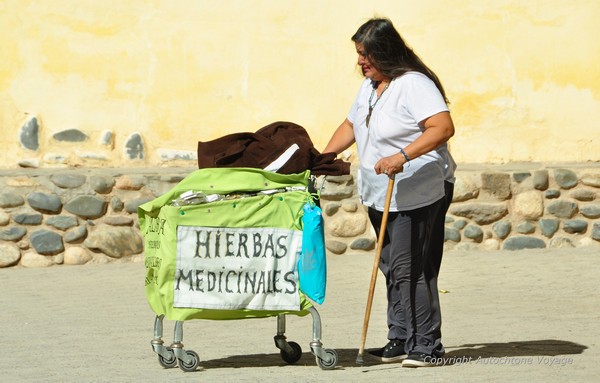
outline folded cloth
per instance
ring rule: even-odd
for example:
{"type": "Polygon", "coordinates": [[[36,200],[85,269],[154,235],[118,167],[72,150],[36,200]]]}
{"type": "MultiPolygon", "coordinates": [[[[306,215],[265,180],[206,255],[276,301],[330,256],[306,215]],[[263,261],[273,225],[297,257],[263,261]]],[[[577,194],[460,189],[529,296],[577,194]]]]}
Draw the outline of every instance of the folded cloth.
{"type": "Polygon", "coordinates": [[[317,176],[322,175],[344,175],[350,173],[350,163],[337,159],[335,153],[319,153],[315,148],[306,130],[301,126],[294,123],[280,121],[269,124],[254,133],[248,132],[234,133],[206,142],[198,141],[198,165],[199,169],[213,167],[250,167],[264,169],[276,165],[274,171],[284,174],[300,173],[306,170],[317,176]]]}

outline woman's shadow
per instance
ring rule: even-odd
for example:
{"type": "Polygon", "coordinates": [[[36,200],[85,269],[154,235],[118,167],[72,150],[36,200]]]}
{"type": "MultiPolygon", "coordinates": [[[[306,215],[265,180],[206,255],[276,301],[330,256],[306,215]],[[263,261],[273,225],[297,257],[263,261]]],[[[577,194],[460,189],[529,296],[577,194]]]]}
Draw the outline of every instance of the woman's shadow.
{"type": "Polygon", "coordinates": [[[552,356],[581,354],[584,350],[588,348],[587,346],[568,341],[547,339],[549,340],[516,341],[503,343],[490,343],[466,344],[456,347],[452,347],[443,358],[470,358],[474,359],[483,358],[518,357],[552,356]]]}

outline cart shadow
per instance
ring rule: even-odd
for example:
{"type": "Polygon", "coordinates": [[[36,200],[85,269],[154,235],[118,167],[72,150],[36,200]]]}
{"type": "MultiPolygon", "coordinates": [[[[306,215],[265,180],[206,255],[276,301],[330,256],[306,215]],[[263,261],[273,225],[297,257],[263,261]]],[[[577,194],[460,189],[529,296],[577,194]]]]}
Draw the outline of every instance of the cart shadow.
{"type": "MultiPolygon", "coordinates": [[[[491,358],[538,357],[555,357],[561,355],[573,355],[583,353],[588,347],[574,342],[559,340],[532,340],[530,341],[517,341],[501,343],[488,343],[466,344],[447,348],[447,352],[443,359],[446,366],[457,364],[455,361],[473,360],[491,358]]],[[[201,360],[200,364],[203,369],[263,367],[281,367],[288,366],[279,353],[235,355],[223,358],[208,360],[201,360]]],[[[357,363],[358,349],[354,348],[335,349],[338,358],[336,369],[340,369],[359,366],[364,367],[383,364],[379,357],[370,354],[377,349],[366,349],[363,355],[362,363],[357,363]]],[[[303,352],[301,357],[293,366],[317,366],[316,358],[311,352],[303,352]]]]}
{"type": "MultiPolygon", "coordinates": [[[[271,367],[300,366],[317,366],[316,356],[309,352],[303,352],[301,358],[295,363],[289,364],[282,359],[281,355],[278,351],[277,353],[259,354],[234,355],[223,358],[208,360],[202,360],[202,355],[200,363],[201,367],[205,369],[222,368],[237,368],[260,367],[271,367]]],[[[356,366],[357,353],[358,349],[335,349],[338,358],[336,369],[356,366]]],[[[365,351],[365,356],[361,365],[364,366],[379,364],[378,358],[367,355],[365,351]]]]}

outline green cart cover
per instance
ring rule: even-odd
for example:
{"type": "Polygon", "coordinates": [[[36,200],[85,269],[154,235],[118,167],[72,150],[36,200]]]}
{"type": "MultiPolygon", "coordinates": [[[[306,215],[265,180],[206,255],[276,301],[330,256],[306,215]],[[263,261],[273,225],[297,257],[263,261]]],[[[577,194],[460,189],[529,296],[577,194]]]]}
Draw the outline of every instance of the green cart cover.
{"type": "Polygon", "coordinates": [[[303,207],[312,197],[308,190],[309,171],[297,174],[281,174],[254,168],[207,168],[194,171],[164,195],[139,206],[138,211],[140,229],[144,239],[146,275],[145,282],[148,302],[154,312],[170,320],[209,319],[235,319],[265,317],[281,314],[307,315],[311,303],[299,289],[297,263],[301,252],[303,207]]]}

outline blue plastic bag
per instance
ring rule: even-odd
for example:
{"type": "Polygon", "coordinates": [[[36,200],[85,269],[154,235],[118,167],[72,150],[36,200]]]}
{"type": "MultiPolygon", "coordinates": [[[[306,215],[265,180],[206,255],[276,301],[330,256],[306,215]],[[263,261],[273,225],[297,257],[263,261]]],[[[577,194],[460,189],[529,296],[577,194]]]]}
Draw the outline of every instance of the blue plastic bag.
{"type": "Polygon", "coordinates": [[[327,273],[326,260],[326,252],[324,234],[324,227],[322,214],[322,210],[317,206],[308,202],[303,207],[304,214],[302,219],[303,225],[302,252],[298,261],[299,287],[302,292],[309,298],[321,305],[325,298],[327,273]]]}

